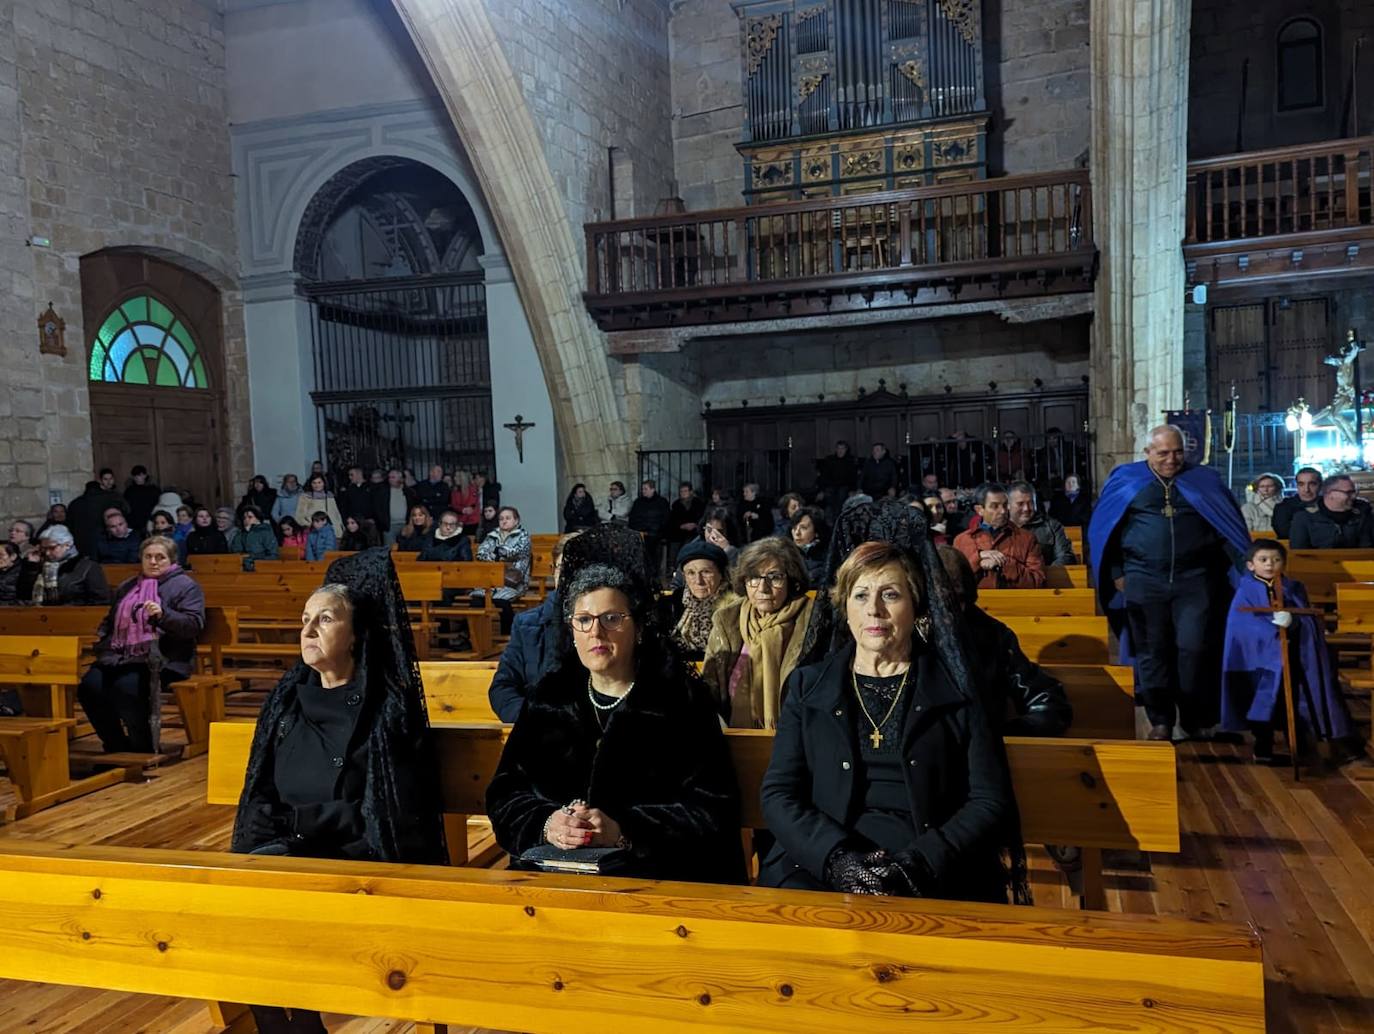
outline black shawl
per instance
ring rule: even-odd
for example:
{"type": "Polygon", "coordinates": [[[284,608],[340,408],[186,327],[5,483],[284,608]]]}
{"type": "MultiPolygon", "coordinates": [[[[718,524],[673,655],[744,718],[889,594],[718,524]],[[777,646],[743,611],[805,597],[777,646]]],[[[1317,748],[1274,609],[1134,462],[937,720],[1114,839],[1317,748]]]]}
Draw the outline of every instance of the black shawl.
{"type": "MultiPolygon", "coordinates": [[[[362,803],[366,841],[374,858],[381,861],[443,865],[447,861],[437,767],[409,619],[396,572],[387,550],[378,547],[335,561],[328,569],[323,584],[341,583],[349,587],[357,600],[353,617],[358,653],[354,684],[364,689],[369,729],[366,783],[362,803]]],[[[230,849],[244,854],[255,849],[247,818],[250,807],[278,801],[273,774],[275,745],[296,711],[298,690],[312,671],[300,660],[283,677],[264,703],[255,733],[230,849]]]]}

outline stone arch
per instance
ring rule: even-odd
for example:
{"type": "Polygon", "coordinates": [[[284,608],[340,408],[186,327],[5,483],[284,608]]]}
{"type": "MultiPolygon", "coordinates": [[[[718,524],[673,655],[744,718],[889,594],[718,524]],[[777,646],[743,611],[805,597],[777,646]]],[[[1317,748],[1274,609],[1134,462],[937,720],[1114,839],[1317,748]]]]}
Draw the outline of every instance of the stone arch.
{"type": "Polygon", "coordinates": [[[612,366],[603,338],[582,307],[580,280],[583,260],[576,229],[571,223],[516,76],[482,2],[456,4],[442,0],[393,0],[469,153],[513,273],[548,385],[565,472],[581,480],[621,475],[633,469],[633,445],[612,384],[612,366]]]}

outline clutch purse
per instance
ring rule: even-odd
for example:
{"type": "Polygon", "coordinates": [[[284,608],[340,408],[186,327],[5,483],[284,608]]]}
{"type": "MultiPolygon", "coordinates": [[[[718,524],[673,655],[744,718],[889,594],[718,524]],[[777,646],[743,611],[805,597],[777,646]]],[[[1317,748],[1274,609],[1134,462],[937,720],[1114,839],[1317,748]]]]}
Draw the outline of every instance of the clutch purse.
{"type": "Polygon", "coordinates": [[[633,856],[628,849],[613,847],[562,849],[546,843],[529,849],[511,861],[510,868],[525,871],[536,871],[558,873],[574,873],[596,875],[630,875],[633,856]]]}

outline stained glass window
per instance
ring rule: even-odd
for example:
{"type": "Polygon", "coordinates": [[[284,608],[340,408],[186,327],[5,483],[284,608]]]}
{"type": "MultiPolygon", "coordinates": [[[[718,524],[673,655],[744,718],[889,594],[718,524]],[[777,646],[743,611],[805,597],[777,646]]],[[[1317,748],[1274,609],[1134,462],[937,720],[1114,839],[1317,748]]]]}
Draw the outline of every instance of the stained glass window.
{"type": "Polygon", "coordinates": [[[202,358],[189,329],[163,304],[151,296],[139,295],[128,299],[115,308],[98,329],[91,344],[89,378],[93,381],[190,388],[208,388],[208,383],[202,358]]]}

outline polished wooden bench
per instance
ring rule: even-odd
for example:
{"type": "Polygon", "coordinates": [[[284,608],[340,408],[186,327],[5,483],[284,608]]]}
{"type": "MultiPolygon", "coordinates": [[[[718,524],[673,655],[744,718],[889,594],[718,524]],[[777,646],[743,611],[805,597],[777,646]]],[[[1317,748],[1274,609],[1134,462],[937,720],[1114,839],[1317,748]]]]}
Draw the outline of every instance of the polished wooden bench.
{"type": "Polygon", "coordinates": [[[39,688],[53,707],[62,709],[48,716],[0,717],[0,755],[18,798],[16,817],[22,818],[58,803],[138,777],[144,766],[143,759],[120,755],[107,770],[77,780],[71,776],[70,734],[77,724],[65,695],[68,689],[74,690],[80,678],[80,650],[77,636],[43,636],[0,636],[0,684],[39,688]],[[55,695],[60,689],[64,697],[59,705],[55,695]]]}
{"type": "Polygon", "coordinates": [[[1096,590],[1088,588],[1047,588],[1038,589],[1006,589],[979,591],[977,605],[986,612],[1000,619],[1006,616],[1054,617],[1096,616],[1097,608],[1096,590]]]}
{"type": "MultiPolygon", "coordinates": [[[[1096,910],[1106,907],[1101,872],[1102,849],[1178,852],[1179,836],[1176,758],[1172,744],[1161,743],[1008,737],[1006,744],[1026,842],[1071,845],[1083,848],[1085,905],[1096,910]]],[[[434,726],[449,847],[454,864],[466,864],[468,817],[485,815],[485,793],[511,726],[483,722],[434,726]]],[[[207,791],[207,803],[237,805],[242,787],[255,723],[229,721],[212,726],[207,791]]],[[[770,731],[730,730],[726,733],[741,794],[743,828],[765,829],[759,791],[772,749],[773,735],[770,731]]]]}
{"type": "MultiPolygon", "coordinates": [[[[1040,664],[1110,664],[1110,633],[1106,617],[1092,616],[1066,617],[1040,617],[1009,615],[997,615],[999,619],[1015,633],[1022,650],[1030,659],[1040,664]]],[[[979,593],[979,606],[984,603],[984,593],[979,593]]]]}
{"type": "Polygon", "coordinates": [[[1285,576],[1303,582],[1314,605],[1330,605],[1336,602],[1336,585],[1347,582],[1374,581],[1374,550],[1295,550],[1291,551],[1285,569],[1285,576]]]}
{"type": "MultiPolygon", "coordinates": [[[[997,1029],[1094,1034],[1259,1034],[1265,1029],[1262,947],[1253,927],[1205,920],[1069,912],[1053,909],[468,869],[10,841],[0,848],[5,908],[13,936],[0,956],[0,977],[223,1002],[247,1002],[418,1022],[421,1031],[482,1028],[558,1034],[583,1025],[596,1031],[655,1032],[718,1031],[805,1034],[850,1030],[876,1034],[969,1034],[997,1029]]],[[[217,1017],[229,1021],[240,1007],[227,1007],[217,1017]]]]}
{"type": "MultiPolygon", "coordinates": [[[[1088,568],[1084,563],[1075,565],[1051,566],[1045,568],[1046,578],[1045,588],[1074,588],[1083,589],[1091,586],[1088,568]]],[[[994,590],[986,590],[990,593],[1009,590],[994,590]]],[[[980,602],[983,594],[980,590],[980,602]]]]}
{"type": "MultiPolygon", "coordinates": [[[[1074,711],[1074,718],[1068,733],[1078,738],[1133,739],[1135,732],[1133,671],[1130,666],[1100,665],[1050,665],[1045,669],[1063,684],[1074,711]]],[[[431,723],[492,721],[496,717],[490,707],[488,691],[499,661],[421,662],[420,670],[431,723]]]]}

